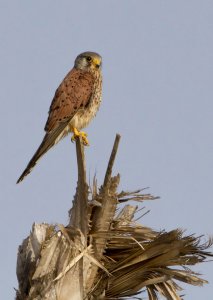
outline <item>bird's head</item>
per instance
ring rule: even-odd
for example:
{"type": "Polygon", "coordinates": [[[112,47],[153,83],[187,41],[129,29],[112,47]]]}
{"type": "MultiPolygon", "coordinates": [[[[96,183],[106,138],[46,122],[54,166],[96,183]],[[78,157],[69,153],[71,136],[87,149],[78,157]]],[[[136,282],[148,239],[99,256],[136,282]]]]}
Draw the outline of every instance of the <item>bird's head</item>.
{"type": "Polygon", "coordinates": [[[99,70],[101,67],[102,63],[102,59],[100,55],[94,52],[84,52],[77,56],[76,60],[75,61],[75,66],[77,69],[88,70],[99,70]]]}

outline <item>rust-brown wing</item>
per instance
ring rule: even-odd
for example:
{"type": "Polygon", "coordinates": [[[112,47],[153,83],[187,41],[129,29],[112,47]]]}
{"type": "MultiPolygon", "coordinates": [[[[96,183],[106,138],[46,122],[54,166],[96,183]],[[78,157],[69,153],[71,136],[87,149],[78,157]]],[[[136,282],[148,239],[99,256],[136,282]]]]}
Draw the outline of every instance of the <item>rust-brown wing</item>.
{"type": "Polygon", "coordinates": [[[56,92],[51,104],[49,112],[49,116],[47,121],[45,127],[46,134],[42,142],[25,169],[19,178],[17,182],[18,183],[24,179],[24,177],[28,175],[41,157],[53,146],[54,146],[63,131],[68,124],[79,108],[83,108],[89,103],[93,88],[94,79],[92,74],[74,68],[69,72],[60,85],[56,92]]]}
{"type": "Polygon", "coordinates": [[[75,68],[69,72],[60,85],[56,91],[55,95],[51,104],[49,112],[49,116],[45,126],[45,131],[49,132],[58,127],[62,123],[66,122],[66,120],[70,120],[75,114],[77,110],[81,107],[85,107],[88,103],[90,99],[93,89],[94,78],[92,74],[75,68]]]}

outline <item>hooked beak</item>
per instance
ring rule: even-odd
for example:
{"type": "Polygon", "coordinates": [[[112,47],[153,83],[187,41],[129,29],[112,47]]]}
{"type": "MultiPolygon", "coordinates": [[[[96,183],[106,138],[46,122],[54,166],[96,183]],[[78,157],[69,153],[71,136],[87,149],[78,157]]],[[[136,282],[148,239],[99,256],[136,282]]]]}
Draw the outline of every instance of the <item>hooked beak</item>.
{"type": "Polygon", "coordinates": [[[93,59],[93,63],[95,67],[96,68],[98,68],[96,69],[100,68],[101,64],[101,60],[99,58],[95,58],[93,59]]]}

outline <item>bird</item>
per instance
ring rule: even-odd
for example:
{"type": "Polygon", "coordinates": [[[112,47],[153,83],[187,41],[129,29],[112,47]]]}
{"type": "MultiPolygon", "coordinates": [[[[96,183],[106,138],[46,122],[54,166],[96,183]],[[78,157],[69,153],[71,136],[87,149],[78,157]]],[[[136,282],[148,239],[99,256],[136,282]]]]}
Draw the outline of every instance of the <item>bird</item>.
{"type": "Polygon", "coordinates": [[[44,130],[46,132],[40,145],[23,172],[17,181],[17,183],[21,182],[31,171],[35,166],[39,159],[51,148],[55,145],[70,132],[73,134],[71,141],[75,141],[77,137],[81,137],[81,140],[84,145],[89,145],[87,134],[83,131],[81,129],[85,128],[95,116],[100,106],[102,99],[102,57],[97,53],[88,51],[80,54],[75,58],[74,66],[65,77],[57,89],[54,96],[49,109],[49,113],[44,130]]]}

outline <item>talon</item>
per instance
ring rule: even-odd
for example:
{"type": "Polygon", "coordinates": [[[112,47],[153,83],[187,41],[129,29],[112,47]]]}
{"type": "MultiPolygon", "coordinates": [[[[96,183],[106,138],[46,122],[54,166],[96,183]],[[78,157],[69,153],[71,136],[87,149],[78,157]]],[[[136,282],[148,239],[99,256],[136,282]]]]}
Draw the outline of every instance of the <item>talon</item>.
{"type": "Polygon", "coordinates": [[[71,141],[73,144],[76,140],[76,137],[73,133],[73,136],[71,137],[71,141]]]}
{"type": "Polygon", "coordinates": [[[89,146],[89,142],[87,138],[87,134],[85,132],[81,132],[76,129],[77,128],[72,128],[73,134],[72,138],[71,136],[71,140],[72,142],[76,141],[76,140],[77,137],[81,137],[82,139],[83,145],[88,146],[89,146]]]}
{"type": "Polygon", "coordinates": [[[89,142],[87,138],[87,134],[84,132],[79,132],[82,139],[82,141],[85,146],[89,146],[89,142]]]}

